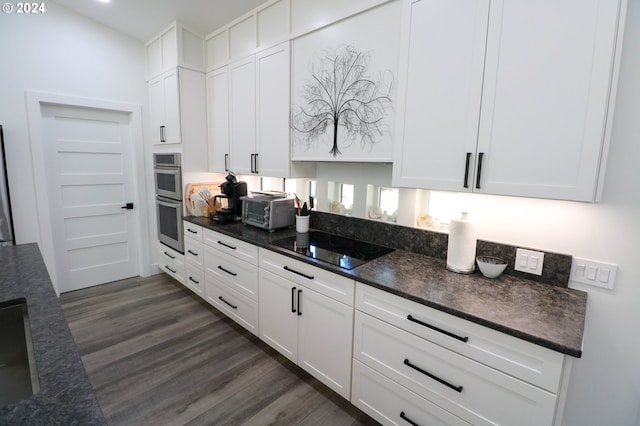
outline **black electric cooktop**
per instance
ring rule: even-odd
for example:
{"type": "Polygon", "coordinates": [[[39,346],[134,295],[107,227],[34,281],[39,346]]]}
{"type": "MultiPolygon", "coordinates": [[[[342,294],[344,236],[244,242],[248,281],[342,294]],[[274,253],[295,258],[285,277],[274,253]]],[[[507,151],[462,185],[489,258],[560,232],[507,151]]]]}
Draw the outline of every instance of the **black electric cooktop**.
{"type": "Polygon", "coordinates": [[[294,252],[299,254],[349,270],[359,266],[378,257],[394,251],[393,249],[334,235],[318,231],[311,231],[307,233],[299,233],[295,236],[272,241],[271,244],[294,252]]]}

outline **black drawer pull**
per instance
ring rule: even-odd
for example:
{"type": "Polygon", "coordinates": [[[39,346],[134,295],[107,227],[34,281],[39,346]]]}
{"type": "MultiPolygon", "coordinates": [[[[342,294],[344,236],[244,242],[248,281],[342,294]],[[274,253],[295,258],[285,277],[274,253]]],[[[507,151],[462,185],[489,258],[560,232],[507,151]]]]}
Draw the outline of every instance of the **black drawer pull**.
{"type": "Polygon", "coordinates": [[[232,246],[221,241],[217,241],[217,243],[233,250],[236,250],[236,247],[232,246]]]}
{"type": "Polygon", "coordinates": [[[190,275],[189,280],[196,284],[199,284],[200,282],[196,280],[192,277],[190,275]]]}
{"type": "Polygon", "coordinates": [[[232,304],[227,301],[221,296],[217,297],[223,302],[229,306],[234,309],[237,309],[237,306],[232,304]]]}
{"type": "Polygon", "coordinates": [[[484,154],[485,153],[481,152],[478,155],[478,164],[477,168],[476,185],[476,189],[480,189],[481,188],[480,184],[481,180],[481,175],[483,158],[484,154]]]}
{"type": "Polygon", "coordinates": [[[173,273],[177,273],[177,271],[172,269],[172,268],[167,265],[165,265],[165,268],[169,270],[169,271],[173,273]]]}
{"type": "Polygon", "coordinates": [[[190,254],[194,256],[198,256],[198,253],[194,252],[193,251],[189,249],[188,252],[190,254]]]}
{"type": "Polygon", "coordinates": [[[437,327],[413,318],[411,314],[407,315],[407,320],[411,321],[426,327],[435,331],[439,332],[448,336],[454,338],[463,342],[467,342],[469,338],[465,336],[466,337],[462,337],[448,331],[441,329],[437,327]]]}
{"type": "Polygon", "coordinates": [[[468,188],[468,179],[469,173],[470,159],[472,154],[471,152],[467,152],[466,155],[466,161],[464,177],[464,182],[463,186],[464,188],[468,188]]]}
{"type": "Polygon", "coordinates": [[[464,386],[456,386],[424,370],[419,367],[412,364],[409,360],[405,358],[404,364],[417,371],[418,371],[432,379],[458,392],[462,392],[464,386]]]}
{"type": "Polygon", "coordinates": [[[287,266],[284,266],[284,270],[288,271],[306,278],[312,280],[314,279],[314,276],[308,275],[292,269],[287,266]]]}
{"type": "Polygon", "coordinates": [[[197,234],[198,232],[191,229],[192,228],[187,228],[187,231],[194,234],[197,234]]]}
{"type": "Polygon", "coordinates": [[[419,424],[413,421],[407,417],[404,411],[403,410],[400,414],[400,418],[401,418],[410,424],[414,426],[419,426],[419,424]]]}
{"type": "Polygon", "coordinates": [[[297,301],[298,311],[297,315],[300,316],[302,315],[301,311],[300,296],[302,292],[302,289],[298,289],[297,297],[297,301]]]}
{"type": "Polygon", "coordinates": [[[232,272],[226,269],[219,265],[218,268],[219,269],[228,274],[233,276],[237,276],[237,273],[232,272]]]}
{"type": "Polygon", "coordinates": [[[291,301],[292,313],[294,313],[296,312],[295,303],[295,299],[296,287],[292,287],[291,292],[292,290],[291,297],[291,301]]]}
{"type": "Polygon", "coordinates": [[[167,252],[165,250],[164,254],[170,258],[173,259],[175,259],[175,256],[173,256],[167,252]]]}

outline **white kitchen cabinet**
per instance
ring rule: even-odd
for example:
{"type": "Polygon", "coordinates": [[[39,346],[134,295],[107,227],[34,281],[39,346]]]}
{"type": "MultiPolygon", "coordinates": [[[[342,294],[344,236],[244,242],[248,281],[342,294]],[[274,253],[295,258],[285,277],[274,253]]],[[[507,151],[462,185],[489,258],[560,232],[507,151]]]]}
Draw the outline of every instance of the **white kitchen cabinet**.
{"type": "Polygon", "coordinates": [[[187,222],[183,222],[183,226],[185,238],[185,277],[184,284],[197,295],[204,298],[205,287],[204,274],[204,248],[202,227],[187,222]]]}
{"type": "Polygon", "coordinates": [[[229,108],[230,132],[229,136],[230,148],[230,168],[237,174],[248,174],[253,173],[256,135],[255,131],[256,115],[255,68],[255,59],[253,55],[229,65],[229,108]]]}
{"type": "Polygon", "coordinates": [[[403,5],[403,33],[400,76],[406,78],[398,78],[399,92],[393,172],[393,185],[398,186],[459,191],[472,184],[474,157],[466,153],[475,153],[481,101],[486,35],[488,20],[489,0],[464,0],[458,1],[442,0],[405,1],[403,5]]]}
{"type": "Polygon", "coordinates": [[[394,185],[441,190],[469,191],[494,194],[587,201],[595,200],[602,160],[607,148],[607,125],[611,120],[610,99],[615,90],[614,66],[619,17],[625,19],[620,1],[593,0],[586,3],[579,0],[544,1],[506,0],[492,1],[490,9],[487,0],[452,2],[443,0],[419,1],[405,0],[404,7],[403,74],[408,78],[400,90],[393,178],[394,185]]]}
{"type": "Polygon", "coordinates": [[[170,145],[172,149],[182,151],[182,168],[191,172],[202,172],[208,170],[207,157],[207,138],[205,76],[203,72],[177,67],[164,73],[160,76],[149,81],[148,85],[152,144],[158,145],[170,145]]]}
{"type": "Polygon", "coordinates": [[[178,69],[174,68],[153,79],[148,82],[149,92],[150,114],[153,142],[155,144],[172,144],[181,143],[180,98],[180,92],[178,76],[178,69]]]}
{"type": "Polygon", "coordinates": [[[146,44],[145,48],[146,52],[147,76],[150,79],[155,77],[178,66],[184,67],[200,71],[204,71],[204,41],[203,37],[176,21],[162,31],[146,44]]]}
{"type": "Polygon", "coordinates": [[[184,255],[169,247],[159,242],[158,243],[158,265],[160,269],[168,274],[179,282],[184,284],[185,280],[185,264],[184,255]]]}
{"type": "Polygon", "coordinates": [[[344,398],[349,398],[351,386],[351,364],[353,333],[353,298],[350,305],[337,300],[329,295],[353,294],[353,281],[305,264],[306,268],[300,268],[302,263],[278,254],[260,249],[259,294],[260,337],[266,342],[288,358],[297,364],[344,398]],[[326,280],[328,273],[337,278],[332,282],[326,280]]]}
{"type": "MultiPolygon", "coordinates": [[[[470,424],[518,424],[543,425],[560,424],[570,363],[563,354],[550,350],[374,288],[358,283],[356,289],[356,307],[354,327],[354,389],[351,402],[383,423],[393,424],[399,407],[412,404],[416,397],[423,398],[436,407],[422,406],[434,416],[442,417],[441,409],[470,424]],[[377,379],[378,373],[410,392],[390,407],[378,407],[372,402],[383,397],[377,393],[395,389],[394,385],[377,379]],[[355,384],[363,380],[371,380],[378,390],[374,391],[355,384]]],[[[421,414],[417,413],[413,417],[420,418],[421,414]]]]}
{"type": "Polygon", "coordinates": [[[228,67],[226,66],[207,73],[206,81],[207,99],[207,118],[208,130],[209,162],[209,171],[223,173],[229,171],[229,90],[228,67]]]}
{"type": "Polygon", "coordinates": [[[289,177],[290,157],[290,129],[289,125],[290,111],[290,44],[287,42],[261,52],[255,55],[256,77],[256,138],[253,173],[273,177],[289,177]]]}

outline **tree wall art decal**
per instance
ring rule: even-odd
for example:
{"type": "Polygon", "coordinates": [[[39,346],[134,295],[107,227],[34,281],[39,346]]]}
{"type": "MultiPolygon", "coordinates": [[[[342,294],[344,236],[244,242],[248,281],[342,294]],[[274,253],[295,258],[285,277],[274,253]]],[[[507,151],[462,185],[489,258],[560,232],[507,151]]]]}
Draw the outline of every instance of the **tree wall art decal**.
{"type": "Polygon", "coordinates": [[[361,52],[349,45],[329,51],[321,51],[311,65],[311,78],[304,82],[300,90],[301,105],[292,107],[291,127],[300,136],[296,140],[309,146],[315,143],[331,129],[333,142],[329,153],[334,157],[341,155],[340,142],[347,146],[359,139],[362,148],[373,145],[386,128],[383,119],[391,109],[392,103],[390,96],[394,75],[388,70],[382,72],[376,80],[369,75],[370,54],[361,52]],[[343,140],[339,142],[339,132],[343,140]]]}

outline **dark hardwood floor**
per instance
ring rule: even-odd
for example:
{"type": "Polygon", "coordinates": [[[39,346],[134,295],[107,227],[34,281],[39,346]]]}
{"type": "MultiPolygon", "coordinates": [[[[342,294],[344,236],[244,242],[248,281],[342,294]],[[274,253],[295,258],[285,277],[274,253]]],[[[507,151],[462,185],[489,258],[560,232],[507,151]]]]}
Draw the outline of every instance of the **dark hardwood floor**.
{"type": "Polygon", "coordinates": [[[60,302],[105,417],[110,425],[187,425],[373,425],[377,423],[247,331],[167,276],[163,274],[145,278],[134,278],[67,293],[61,295],[60,302]]]}

